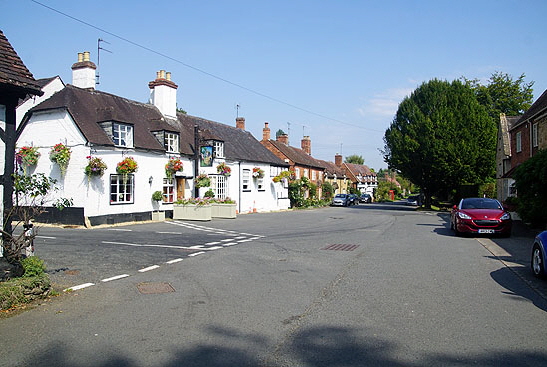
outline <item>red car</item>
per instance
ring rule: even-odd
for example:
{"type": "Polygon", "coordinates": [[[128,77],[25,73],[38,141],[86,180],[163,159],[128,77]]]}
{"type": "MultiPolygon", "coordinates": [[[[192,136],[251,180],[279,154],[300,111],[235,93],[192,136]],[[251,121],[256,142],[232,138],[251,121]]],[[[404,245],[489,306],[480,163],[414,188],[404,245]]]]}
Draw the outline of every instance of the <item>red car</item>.
{"type": "Polygon", "coordinates": [[[465,198],[460,201],[459,205],[453,207],[451,214],[451,227],[457,235],[464,233],[481,234],[499,234],[508,237],[511,235],[512,221],[510,214],[506,211],[498,200],[487,198],[465,198]]]}

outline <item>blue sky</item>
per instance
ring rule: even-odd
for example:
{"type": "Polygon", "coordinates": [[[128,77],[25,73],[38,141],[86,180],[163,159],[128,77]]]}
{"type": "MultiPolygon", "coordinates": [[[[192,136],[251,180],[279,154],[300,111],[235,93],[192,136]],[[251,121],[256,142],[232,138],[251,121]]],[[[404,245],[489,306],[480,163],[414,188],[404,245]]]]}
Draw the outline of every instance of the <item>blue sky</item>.
{"type": "Polygon", "coordinates": [[[543,0],[483,0],[320,1],[316,0],[238,1],[151,1],[99,0],[89,1],[43,0],[39,1],[57,12],[29,0],[0,0],[3,15],[0,27],[36,79],[59,75],[65,83],[71,83],[71,66],[77,59],[77,52],[90,51],[92,61],[97,62],[97,41],[99,37],[110,43],[102,46],[113,53],[102,52],[100,58],[100,90],[142,102],[149,99],[149,83],[160,69],[172,72],[172,80],[179,85],[177,97],[178,106],[193,115],[235,126],[236,105],[240,105],[239,116],[245,117],[247,129],[261,140],[264,122],[269,122],[272,133],[280,129],[288,132],[291,145],[299,147],[303,135],[309,135],[312,142],[312,156],[333,162],[335,153],[362,155],[367,165],[377,170],[386,167],[379,149],[383,149],[383,137],[402,99],[422,83],[434,78],[452,80],[462,77],[486,81],[495,71],[510,73],[515,79],[525,72],[527,81],[534,81],[534,99],[547,89],[547,38],[544,16],[547,12],[547,2],[543,0]]]}

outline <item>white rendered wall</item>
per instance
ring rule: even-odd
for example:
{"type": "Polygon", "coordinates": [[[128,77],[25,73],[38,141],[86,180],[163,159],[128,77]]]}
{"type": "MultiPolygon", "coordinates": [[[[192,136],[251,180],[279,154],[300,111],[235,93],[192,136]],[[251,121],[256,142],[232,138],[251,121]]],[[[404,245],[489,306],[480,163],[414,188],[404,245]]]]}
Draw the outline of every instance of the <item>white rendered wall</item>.
{"type": "Polygon", "coordinates": [[[176,89],[172,87],[165,85],[157,85],[151,91],[150,99],[152,104],[156,106],[164,116],[176,118],[176,89]]]}
{"type": "Polygon", "coordinates": [[[65,87],[63,82],[59,77],[55,77],[52,81],[43,87],[42,90],[45,93],[41,96],[33,96],[17,107],[16,116],[16,124],[18,127],[26,112],[32,108],[45,100],[49,98],[55,93],[61,90],[65,87]]]}
{"type": "Polygon", "coordinates": [[[87,88],[95,88],[96,78],[95,69],[87,67],[76,69],[72,71],[72,84],[77,87],[86,89],[87,88]]]}

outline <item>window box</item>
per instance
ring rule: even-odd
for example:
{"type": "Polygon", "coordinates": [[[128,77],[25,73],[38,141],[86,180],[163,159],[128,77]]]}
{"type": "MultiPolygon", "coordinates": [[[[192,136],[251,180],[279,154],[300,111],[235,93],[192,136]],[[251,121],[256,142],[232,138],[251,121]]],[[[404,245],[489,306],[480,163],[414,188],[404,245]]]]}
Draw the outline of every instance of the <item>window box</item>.
{"type": "Polygon", "coordinates": [[[211,209],[212,211],[211,216],[214,218],[220,218],[235,219],[236,217],[236,204],[212,203],[211,205],[211,209]]]}
{"type": "Polygon", "coordinates": [[[209,204],[204,205],[190,204],[173,204],[173,219],[178,220],[187,220],[206,221],[210,221],[212,217],[212,206],[209,204]]]}

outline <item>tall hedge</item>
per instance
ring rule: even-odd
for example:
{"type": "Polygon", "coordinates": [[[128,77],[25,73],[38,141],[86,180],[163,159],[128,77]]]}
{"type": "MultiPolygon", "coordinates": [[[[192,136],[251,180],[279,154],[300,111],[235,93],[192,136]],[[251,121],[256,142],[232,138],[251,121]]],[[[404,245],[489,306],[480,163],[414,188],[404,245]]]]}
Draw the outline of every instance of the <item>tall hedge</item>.
{"type": "Polygon", "coordinates": [[[517,190],[518,202],[517,212],[525,222],[531,223],[534,227],[543,228],[547,227],[547,150],[543,149],[531,158],[517,167],[513,176],[517,190]]]}

